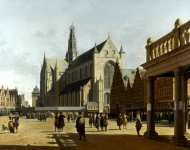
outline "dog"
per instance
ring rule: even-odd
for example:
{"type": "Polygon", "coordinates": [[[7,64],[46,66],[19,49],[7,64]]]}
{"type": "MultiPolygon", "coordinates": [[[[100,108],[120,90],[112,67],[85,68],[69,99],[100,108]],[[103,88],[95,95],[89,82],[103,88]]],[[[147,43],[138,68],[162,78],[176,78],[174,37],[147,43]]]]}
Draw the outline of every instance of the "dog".
{"type": "Polygon", "coordinates": [[[8,131],[9,130],[7,126],[3,124],[2,125],[2,131],[8,131]]]}

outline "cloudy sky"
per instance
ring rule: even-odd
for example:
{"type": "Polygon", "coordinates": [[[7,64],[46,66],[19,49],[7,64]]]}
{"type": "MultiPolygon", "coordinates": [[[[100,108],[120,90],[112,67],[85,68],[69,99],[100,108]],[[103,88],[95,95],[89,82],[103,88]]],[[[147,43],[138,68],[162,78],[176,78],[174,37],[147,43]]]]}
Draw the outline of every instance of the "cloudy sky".
{"type": "Polygon", "coordinates": [[[151,36],[155,39],[172,30],[176,18],[180,18],[185,22],[190,20],[190,1],[188,0],[133,0],[0,0],[0,84],[12,88],[17,87],[20,92],[26,94],[26,99],[31,102],[31,92],[34,86],[39,84],[39,75],[44,51],[48,57],[65,57],[67,46],[69,27],[73,22],[76,27],[76,34],[79,54],[87,50],[94,45],[95,42],[98,43],[106,39],[109,32],[118,49],[122,43],[127,55],[125,63],[127,68],[131,68],[136,67],[145,61],[145,50],[144,48],[146,39],[151,36]]]}

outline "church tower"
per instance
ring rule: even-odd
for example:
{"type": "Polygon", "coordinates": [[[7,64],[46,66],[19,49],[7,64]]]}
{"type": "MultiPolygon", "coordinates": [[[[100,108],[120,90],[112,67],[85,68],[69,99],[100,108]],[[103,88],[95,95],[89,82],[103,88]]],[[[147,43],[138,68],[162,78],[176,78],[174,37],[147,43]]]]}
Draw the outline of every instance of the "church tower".
{"type": "Polygon", "coordinates": [[[42,67],[40,75],[40,101],[39,105],[42,106],[44,106],[46,102],[47,87],[47,62],[46,57],[44,52],[44,58],[42,67]]]}
{"type": "Polygon", "coordinates": [[[75,28],[73,24],[70,26],[70,31],[68,43],[68,50],[66,54],[66,61],[68,62],[69,66],[72,62],[77,56],[77,48],[76,41],[75,32],[75,28]]]}

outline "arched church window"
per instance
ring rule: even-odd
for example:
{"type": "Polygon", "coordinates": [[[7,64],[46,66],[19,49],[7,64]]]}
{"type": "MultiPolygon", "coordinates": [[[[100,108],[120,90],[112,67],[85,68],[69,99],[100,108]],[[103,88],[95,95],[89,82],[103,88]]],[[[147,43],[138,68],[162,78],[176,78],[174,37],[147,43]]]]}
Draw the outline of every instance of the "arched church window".
{"type": "Polygon", "coordinates": [[[110,89],[112,84],[113,77],[114,73],[114,67],[113,63],[109,62],[107,63],[106,64],[104,70],[104,85],[105,89],[110,89]]]}

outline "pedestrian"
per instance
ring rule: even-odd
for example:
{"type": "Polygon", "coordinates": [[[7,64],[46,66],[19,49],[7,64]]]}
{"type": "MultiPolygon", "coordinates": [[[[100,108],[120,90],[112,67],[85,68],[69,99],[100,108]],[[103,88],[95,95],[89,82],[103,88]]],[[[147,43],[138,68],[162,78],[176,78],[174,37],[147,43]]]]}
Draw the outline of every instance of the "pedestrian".
{"type": "Polygon", "coordinates": [[[64,118],[66,117],[62,114],[64,113],[60,113],[59,118],[59,125],[58,125],[60,130],[63,131],[63,129],[65,125],[64,118]]]}
{"type": "Polygon", "coordinates": [[[94,113],[93,116],[93,126],[96,127],[96,113],[94,113]]]}
{"type": "Polygon", "coordinates": [[[13,121],[10,117],[8,124],[8,126],[10,133],[14,133],[14,128],[13,121]]]}
{"type": "Polygon", "coordinates": [[[140,136],[140,132],[142,125],[140,118],[137,117],[136,122],[136,127],[137,135],[140,136]]]}
{"type": "Polygon", "coordinates": [[[102,132],[104,128],[104,117],[102,113],[100,115],[100,125],[102,132]]]}
{"type": "Polygon", "coordinates": [[[123,122],[122,120],[122,116],[120,112],[117,118],[117,125],[119,128],[119,130],[121,130],[121,126],[123,122]]]}
{"type": "Polygon", "coordinates": [[[108,115],[106,113],[104,116],[104,125],[105,131],[107,131],[108,121],[108,115]]]}
{"type": "Polygon", "coordinates": [[[95,122],[95,126],[97,129],[97,131],[99,131],[100,125],[100,117],[98,113],[97,112],[95,122]]]}
{"type": "Polygon", "coordinates": [[[17,133],[18,132],[19,122],[19,116],[20,115],[16,114],[14,119],[13,122],[14,129],[17,133]]]}
{"type": "Polygon", "coordinates": [[[82,140],[83,137],[84,141],[86,139],[85,130],[85,119],[82,114],[81,112],[80,112],[78,117],[76,121],[76,128],[79,135],[79,140],[82,140]]]}
{"type": "Polygon", "coordinates": [[[71,120],[70,115],[70,114],[67,114],[67,121],[70,122],[70,118],[71,120]]]}
{"type": "Polygon", "coordinates": [[[89,127],[93,128],[92,127],[93,121],[93,115],[91,113],[89,116],[89,127]]]}
{"type": "Polygon", "coordinates": [[[123,129],[127,129],[126,128],[128,122],[127,115],[125,114],[123,114],[122,118],[123,124],[122,122],[123,125],[123,129]]]}
{"type": "Polygon", "coordinates": [[[59,127],[59,114],[57,113],[56,112],[55,116],[54,120],[55,118],[54,123],[54,125],[55,133],[59,127]]]}

